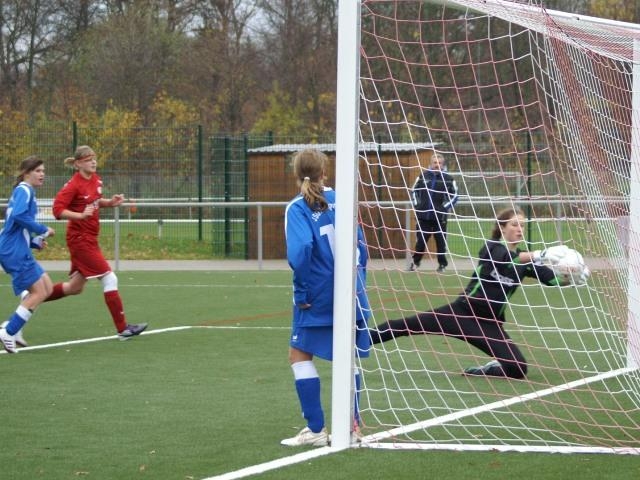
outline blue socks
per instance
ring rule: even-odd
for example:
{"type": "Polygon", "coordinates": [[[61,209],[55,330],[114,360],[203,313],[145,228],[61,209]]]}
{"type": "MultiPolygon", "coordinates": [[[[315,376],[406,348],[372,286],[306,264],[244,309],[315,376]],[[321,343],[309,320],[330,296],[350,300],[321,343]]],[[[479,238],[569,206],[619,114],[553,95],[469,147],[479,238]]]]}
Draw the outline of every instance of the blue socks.
{"type": "Polygon", "coordinates": [[[12,315],[10,318],[6,328],[7,333],[12,336],[19,332],[25,324],[32,316],[32,312],[26,308],[20,305],[12,315]]]}
{"type": "Polygon", "coordinates": [[[312,361],[303,361],[292,364],[292,369],[294,374],[296,391],[298,396],[304,418],[307,420],[307,426],[312,432],[317,433],[325,427],[324,414],[321,403],[321,392],[320,379],[312,361]]]}
{"type": "Polygon", "coordinates": [[[320,396],[320,380],[317,376],[316,378],[311,378],[299,380],[295,382],[297,392],[302,409],[303,416],[307,421],[307,426],[315,433],[320,432],[324,427],[324,413],[321,405],[320,396]]]}
{"type": "Polygon", "coordinates": [[[355,396],[354,401],[354,424],[358,426],[360,425],[359,407],[359,403],[361,384],[361,379],[360,372],[356,369],[354,377],[355,396]]]}

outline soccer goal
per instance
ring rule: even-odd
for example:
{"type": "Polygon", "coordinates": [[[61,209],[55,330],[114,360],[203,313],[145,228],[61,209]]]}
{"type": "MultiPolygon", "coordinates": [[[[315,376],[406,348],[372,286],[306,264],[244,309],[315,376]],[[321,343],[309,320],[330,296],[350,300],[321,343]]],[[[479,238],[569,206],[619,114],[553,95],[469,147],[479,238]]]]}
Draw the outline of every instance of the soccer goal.
{"type": "Polygon", "coordinates": [[[529,369],[525,381],[461,375],[465,368],[492,360],[461,340],[437,335],[412,335],[373,346],[369,359],[353,359],[351,326],[346,322],[336,323],[332,429],[338,446],[346,438],[352,402],[352,362],[363,372],[359,400],[364,447],[579,452],[640,453],[640,26],[545,10],[541,1],[471,0],[441,1],[373,1],[340,2],[337,162],[337,217],[336,314],[347,318],[352,310],[353,220],[363,225],[371,259],[367,286],[373,310],[370,325],[430,310],[454,299],[467,286],[499,209],[519,207],[526,215],[525,247],[535,251],[562,243],[582,253],[592,272],[586,286],[557,287],[526,280],[510,300],[505,328],[526,357],[529,369]],[[420,170],[427,167],[434,150],[443,155],[449,173],[456,179],[460,200],[448,217],[448,268],[438,274],[432,244],[417,271],[406,271],[415,246],[416,220],[410,199],[412,186],[420,170]],[[412,154],[387,154],[393,145],[411,146],[412,154]],[[381,149],[360,148],[363,144],[380,145],[381,149]]]}

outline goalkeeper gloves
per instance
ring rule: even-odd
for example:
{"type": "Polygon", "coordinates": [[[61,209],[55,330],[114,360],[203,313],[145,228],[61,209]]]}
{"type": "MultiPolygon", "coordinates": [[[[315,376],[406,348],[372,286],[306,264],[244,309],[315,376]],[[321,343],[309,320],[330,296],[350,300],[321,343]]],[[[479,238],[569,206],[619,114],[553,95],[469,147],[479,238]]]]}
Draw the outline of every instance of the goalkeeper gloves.
{"type": "Polygon", "coordinates": [[[579,275],[574,274],[571,276],[572,282],[575,286],[579,286],[587,284],[587,282],[590,276],[590,272],[589,268],[585,265],[579,275]]]}
{"type": "Polygon", "coordinates": [[[543,250],[537,250],[532,252],[532,259],[534,263],[541,264],[549,264],[554,265],[560,262],[567,254],[571,250],[565,245],[559,245],[547,248],[543,250]]]}

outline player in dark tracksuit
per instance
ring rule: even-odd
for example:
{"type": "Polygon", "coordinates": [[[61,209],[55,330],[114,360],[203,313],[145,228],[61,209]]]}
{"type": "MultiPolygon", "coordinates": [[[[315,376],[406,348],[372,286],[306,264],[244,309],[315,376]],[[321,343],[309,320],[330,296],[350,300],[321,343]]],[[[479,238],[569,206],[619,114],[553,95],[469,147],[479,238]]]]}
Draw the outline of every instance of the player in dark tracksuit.
{"type": "Polygon", "coordinates": [[[509,377],[521,379],[527,375],[527,363],[522,353],[504,329],[505,311],[509,300],[525,277],[535,278],[546,285],[564,285],[570,282],[555,276],[554,271],[536,261],[536,252],[520,251],[517,246],[523,239],[522,227],[524,218],[521,212],[508,209],[499,213],[492,235],[480,251],[478,265],[465,291],[451,303],[427,312],[423,312],[413,316],[385,322],[370,330],[372,343],[376,344],[399,337],[416,334],[441,334],[464,340],[495,359],[482,367],[472,367],[465,370],[465,374],[509,377]]]}
{"type": "Polygon", "coordinates": [[[444,157],[438,153],[432,155],[430,169],[425,169],[417,178],[412,189],[412,200],[418,224],[418,229],[415,250],[408,270],[414,270],[420,266],[429,238],[433,236],[436,243],[438,271],[443,273],[448,264],[446,257],[447,246],[446,242],[447,224],[448,213],[458,201],[458,194],[456,182],[450,174],[444,171],[444,157]]]}

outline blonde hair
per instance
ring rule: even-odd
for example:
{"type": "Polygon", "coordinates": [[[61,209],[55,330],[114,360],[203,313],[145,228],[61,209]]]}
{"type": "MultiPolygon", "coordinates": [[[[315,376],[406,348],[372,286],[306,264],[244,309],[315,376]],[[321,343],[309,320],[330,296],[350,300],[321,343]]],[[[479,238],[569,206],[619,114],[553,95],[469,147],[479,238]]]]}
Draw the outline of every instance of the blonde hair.
{"type": "Polygon", "coordinates": [[[76,148],[75,152],[73,157],[68,157],[64,159],[64,164],[70,166],[74,166],[75,161],[84,159],[91,156],[95,156],[95,153],[92,148],[86,145],[81,145],[76,148]]]}
{"type": "Polygon", "coordinates": [[[328,163],[328,157],[323,153],[314,149],[306,149],[296,153],[293,159],[293,168],[301,193],[307,204],[313,211],[325,211],[329,207],[323,193],[325,174],[328,163]]]}

